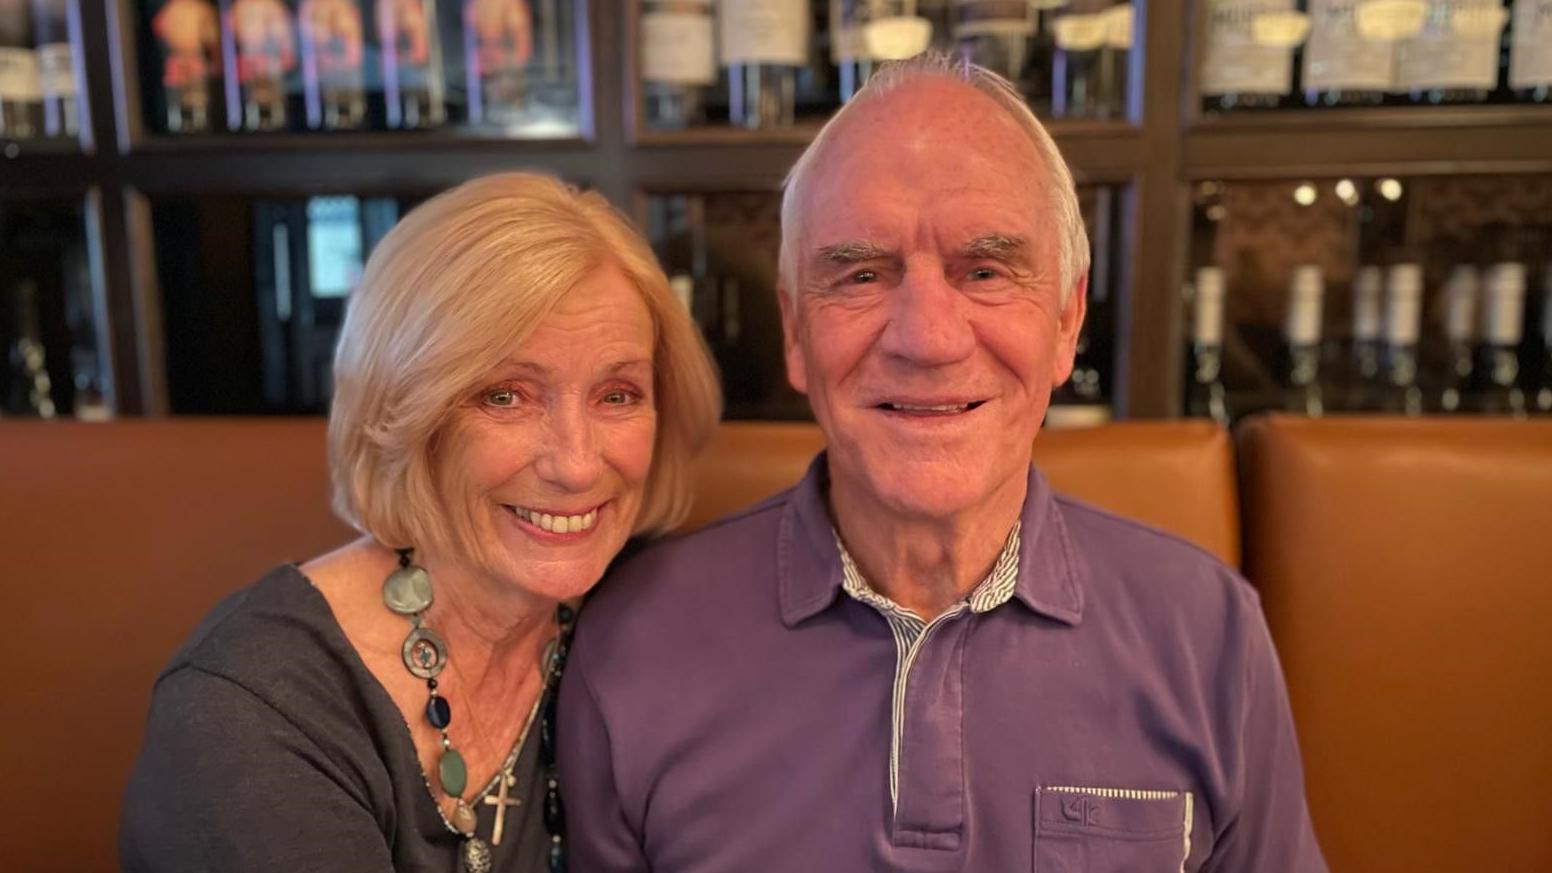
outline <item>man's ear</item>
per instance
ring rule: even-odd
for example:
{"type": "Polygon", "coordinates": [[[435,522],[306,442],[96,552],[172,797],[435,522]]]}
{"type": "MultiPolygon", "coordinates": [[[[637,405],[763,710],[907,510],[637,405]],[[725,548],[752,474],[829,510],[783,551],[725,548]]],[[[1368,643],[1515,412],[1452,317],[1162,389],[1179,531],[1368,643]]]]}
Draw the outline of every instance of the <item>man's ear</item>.
{"type": "Polygon", "coordinates": [[[796,310],[797,304],[792,290],[784,280],[778,280],[777,293],[781,315],[783,331],[783,348],[789,384],[799,393],[807,394],[806,368],[798,335],[799,327],[799,318],[796,310]]]}
{"type": "Polygon", "coordinates": [[[1087,290],[1089,277],[1086,272],[1077,282],[1058,318],[1053,359],[1052,384],[1053,388],[1066,382],[1071,375],[1075,364],[1076,347],[1086,313],[1087,290]]]}

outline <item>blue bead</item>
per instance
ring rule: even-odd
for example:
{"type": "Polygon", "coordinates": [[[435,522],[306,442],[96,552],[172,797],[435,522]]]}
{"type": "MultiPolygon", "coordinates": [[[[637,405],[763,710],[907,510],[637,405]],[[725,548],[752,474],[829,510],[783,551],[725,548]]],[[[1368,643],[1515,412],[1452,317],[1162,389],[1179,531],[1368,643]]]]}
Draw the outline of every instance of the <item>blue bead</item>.
{"type": "Polygon", "coordinates": [[[452,716],[451,708],[446,699],[440,696],[432,696],[428,701],[426,712],[428,720],[432,726],[440,730],[445,729],[450,725],[452,716]]]}

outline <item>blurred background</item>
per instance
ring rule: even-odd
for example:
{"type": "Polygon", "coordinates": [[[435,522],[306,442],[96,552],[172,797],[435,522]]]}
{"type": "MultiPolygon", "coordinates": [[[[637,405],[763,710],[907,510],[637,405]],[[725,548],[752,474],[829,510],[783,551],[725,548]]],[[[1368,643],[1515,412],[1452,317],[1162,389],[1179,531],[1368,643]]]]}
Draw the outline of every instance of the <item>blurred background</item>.
{"type": "Polygon", "coordinates": [[[476,0],[0,0],[0,415],[23,418],[318,413],[328,408],[332,347],[346,301],[374,244],[417,202],[466,178],[502,169],[541,168],[602,192],[639,220],[723,367],[730,419],[806,419],[807,407],[784,383],[774,289],[779,181],[820,124],[881,62],[931,48],[970,58],[1013,79],[1055,135],[1076,172],[1094,250],[1090,311],[1074,380],[1063,389],[1051,423],[1199,416],[1229,423],[1251,412],[1552,415],[1552,0],[476,0]]]}

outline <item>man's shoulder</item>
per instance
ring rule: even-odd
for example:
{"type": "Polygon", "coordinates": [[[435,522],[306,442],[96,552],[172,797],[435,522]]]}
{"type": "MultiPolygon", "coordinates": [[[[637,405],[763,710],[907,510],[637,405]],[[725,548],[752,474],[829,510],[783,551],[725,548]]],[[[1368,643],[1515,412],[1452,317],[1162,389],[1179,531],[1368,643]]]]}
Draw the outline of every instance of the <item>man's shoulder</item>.
{"type": "Polygon", "coordinates": [[[1225,610],[1236,612],[1249,608],[1259,609],[1258,596],[1238,572],[1201,546],[1175,534],[1129,518],[1123,517],[1075,498],[1060,495],[1055,499],[1074,549],[1084,566],[1091,598],[1120,597],[1138,601],[1152,608],[1196,614],[1225,610]]]}
{"type": "Polygon", "coordinates": [[[714,600],[737,596],[760,576],[774,577],[777,545],[783,517],[791,497],[790,489],[687,534],[672,536],[646,546],[611,570],[589,599],[586,611],[591,621],[599,621],[606,615],[632,615],[682,612],[685,599],[714,600]]]}

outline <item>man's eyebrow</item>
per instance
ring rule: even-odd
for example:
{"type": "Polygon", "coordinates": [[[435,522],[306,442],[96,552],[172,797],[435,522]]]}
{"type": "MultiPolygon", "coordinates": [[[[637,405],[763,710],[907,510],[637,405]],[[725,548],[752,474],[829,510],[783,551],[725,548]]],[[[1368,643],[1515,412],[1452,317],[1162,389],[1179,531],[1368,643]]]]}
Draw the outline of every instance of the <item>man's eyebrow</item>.
{"type": "Polygon", "coordinates": [[[1023,238],[996,234],[986,234],[974,238],[963,247],[960,253],[967,258],[990,258],[1000,260],[1012,260],[1024,250],[1026,242],[1023,238]]]}
{"type": "Polygon", "coordinates": [[[892,252],[876,244],[860,240],[852,240],[821,247],[817,250],[820,259],[829,263],[845,265],[892,257],[892,252]]]}

